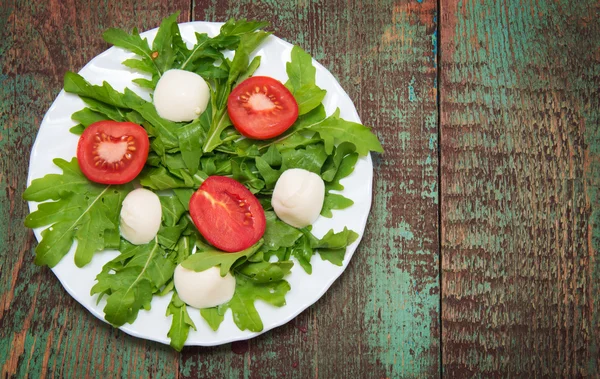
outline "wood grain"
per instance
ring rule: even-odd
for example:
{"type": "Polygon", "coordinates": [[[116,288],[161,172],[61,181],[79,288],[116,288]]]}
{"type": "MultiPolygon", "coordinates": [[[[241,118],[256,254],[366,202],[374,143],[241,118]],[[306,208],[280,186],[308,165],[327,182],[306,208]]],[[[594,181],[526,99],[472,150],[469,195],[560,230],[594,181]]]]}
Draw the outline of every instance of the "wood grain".
{"type": "Polygon", "coordinates": [[[50,1],[3,2],[0,8],[0,66],[2,70],[0,93],[0,183],[7,191],[0,194],[0,272],[0,363],[3,377],[254,377],[429,377],[439,375],[439,313],[437,204],[436,9],[436,1],[312,1],[284,2],[266,1],[123,1],[50,1]],[[372,125],[384,144],[385,155],[375,157],[374,201],[369,226],[348,270],[317,304],[288,324],[250,341],[213,348],[187,348],[181,355],[165,346],[133,338],[99,321],[68,296],[50,270],[33,265],[34,237],[22,224],[28,208],[21,198],[28,168],[29,152],[42,117],[61,88],[64,71],[77,69],[108,47],[101,39],[101,32],[108,27],[151,29],[175,9],[181,9],[180,22],[192,19],[191,7],[194,19],[223,22],[228,16],[271,19],[274,33],[302,46],[331,71],[352,97],[365,124],[372,125]]]}
{"type": "MultiPolygon", "coordinates": [[[[394,377],[436,377],[439,373],[439,327],[437,163],[436,48],[436,1],[329,1],[325,2],[225,1],[195,1],[194,16],[197,20],[224,21],[230,17],[268,18],[276,35],[305,49],[335,75],[353,100],[364,124],[372,125],[383,143],[385,154],[374,157],[374,199],[366,234],[349,267],[323,298],[289,324],[249,342],[243,361],[237,361],[235,374],[242,372],[252,378],[271,377],[375,378],[394,377]]],[[[190,349],[182,355],[182,367],[192,367],[192,376],[200,372],[199,368],[210,367],[215,356],[204,357],[204,349],[190,349]]]]}
{"type": "Polygon", "coordinates": [[[598,189],[600,184],[600,5],[594,1],[501,1],[488,3],[468,0],[441,2],[441,113],[442,319],[443,371],[450,377],[599,377],[600,305],[600,201],[598,189]]]}
{"type": "MultiPolygon", "coordinates": [[[[3,377],[76,377],[99,376],[147,377],[165,367],[178,367],[177,355],[167,347],[129,337],[98,320],[69,296],[49,269],[33,265],[34,236],[23,225],[23,219],[28,212],[27,205],[21,197],[26,185],[30,149],[43,116],[62,87],[62,79],[66,70],[78,71],[88,61],[108,47],[101,39],[102,30],[112,26],[148,29],[156,26],[164,16],[179,8],[183,10],[179,20],[189,20],[189,3],[181,1],[157,2],[140,0],[91,2],[63,1],[2,2],[0,9],[0,66],[2,70],[0,89],[1,128],[0,141],[0,184],[3,188],[0,198],[0,319],[0,366],[3,377]]],[[[176,369],[164,376],[176,377],[176,369]]]]}

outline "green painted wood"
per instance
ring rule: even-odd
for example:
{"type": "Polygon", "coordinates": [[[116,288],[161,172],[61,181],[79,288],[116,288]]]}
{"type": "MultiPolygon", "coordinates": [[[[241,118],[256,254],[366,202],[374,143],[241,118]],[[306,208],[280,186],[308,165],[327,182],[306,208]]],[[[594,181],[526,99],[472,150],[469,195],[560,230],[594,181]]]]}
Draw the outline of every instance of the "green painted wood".
{"type": "Polygon", "coordinates": [[[598,377],[600,373],[600,196],[600,22],[600,4],[596,1],[489,1],[442,1],[441,16],[441,119],[442,312],[443,368],[448,377],[598,377]]]}
{"type": "Polygon", "coordinates": [[[383,143],[385,154],[374,157],[374,200],[365,236],[349,267],[321,300],[300,315],[291,323],[250,341],[243,348],[248,350],[244,355],[235,357],[229,367],[230,352],[226,350],[206,354],[207,349],[188,349],[182,354],[181,365],[193,376],[208,367],[214,372],[253,378],[272,377],[371,378],[398,377],[436,377],[439,372],[439,328],[437,160],[436,51],[436,1],[415,1],[235,1],[195,0],[194,16],[196,20],[224,21],[230,17],[266,18],[271,21],[275,34],[304,48],[334,74],[353,100],[364,124],[373,126],[383,143]]]}
{"type": "MultiPolygon", "coordinates": [[[[177,377],[178,355],[168,347],[130,337],[98,320],[69,296],[49,269],[33,265],[33,250],[35,240],[31,232],[23,227],[23,220],[28,211],[26,204],[21,197],[26,185],[30,149],[43,116],[62,87],[62,78],[66,70],[79,70],[91,59],[109,46],[100,39],[102,31],[112,26],[147,29],[155,27],[165,15],[178,8],[178,1],[137,1],[29,1],[23,2],[3,1],[0,7],[0,83],[0,226],[0,361],[1,377],[46,377],[81,378],[89,376],[108,377],[120,376],[144,378],[157,373],[162,377],[177,377]]],[[[189,2],[179,1],[182,12],[180,20],[189,20],[189,2]]]]}
{"type": "Polygon", "coordinates": [[[46,1],[4,2],[0,9],[0,65],[2,69],[0,92],[0,184],[6,189],[0,197],[0,250],[0,364],[3,377],[42,376],[73,377],[272,377],[430,377],[439,374],[439,323],[437,178],[436,41],[436,1],[334,1],[285,3],[272,1],[234,2],[223,1],[167,2],[133,1],[122,2],[46,1]],[[288,324],[251,341],[214,348],[187,348],[181,355],[162,345],[133,338],[99,321],[68,296],[50,270],[33,265],[34,236],[21,225],[28,208],[20,198],[25,186],[29,153],[39,122],[62,86],[62,76],[66,70],[77,70],[107,47],[100,37],[102,30],[112,26],[147,29],[157,26],[161,18],[178,8],[183,11],[179,21],[191,20],[190,8],[195,19],[224,21],[228,16],[271,19],[275,33],[304,47],[334,73],[353,99],[365,124],[373,125],[387,152],[375,158],[374,206],[364,239],[349,268],[320,301],[288,324]]]}

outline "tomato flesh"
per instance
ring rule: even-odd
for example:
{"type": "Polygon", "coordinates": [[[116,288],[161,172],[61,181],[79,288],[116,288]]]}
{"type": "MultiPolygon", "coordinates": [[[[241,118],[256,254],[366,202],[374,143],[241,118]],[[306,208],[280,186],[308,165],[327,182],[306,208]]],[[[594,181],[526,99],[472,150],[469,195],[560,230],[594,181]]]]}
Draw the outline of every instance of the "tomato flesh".
{"type": "Polygon", "coordinates": [[[247,79],[234,88],[228,99],[228,114],[235,128],[244,136],[255,139],[266,139],[276,137],[288,129],[296,120],[298,116],[298,105],[295,99],[288,89],[280,82],[273,78],[262,76],[257,76],[247,79]]]}
{"type": "Polygon", "coordinates": [[[149,138],[144,128],[134,123],[110,121],[95,122],[85,129],[78,142],[77,155],[79,165],[83,174],[92,181],[104,184],[123,184],[131,181],[140,173],[147,159],[149,148],[149,138]]]}
{"type": "Polygon", "coordinates": [[[243,250],[255,244],[264,235],[266,224],[265,213],[257,198],[242,184],[231,178],[219,176],[209,176],[190,199],[189,209],[192,220],[205,239],[215,247],[226,252],[235,252],[243,250]]]}

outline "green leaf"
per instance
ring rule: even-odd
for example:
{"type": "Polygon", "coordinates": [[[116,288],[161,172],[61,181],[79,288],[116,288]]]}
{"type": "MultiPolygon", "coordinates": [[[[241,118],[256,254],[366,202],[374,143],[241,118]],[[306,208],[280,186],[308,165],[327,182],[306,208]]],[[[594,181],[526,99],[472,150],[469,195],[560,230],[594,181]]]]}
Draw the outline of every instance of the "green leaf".
{"type": "Polygon", "coordinates": [[[139,71],[148,73],[152,74],[157,72],[156,67],[156,66],[151,63],[147,60],[143,60],[132,58],[131,58],[122,62],[122,64],[128,67],[139,71]]]}
{"type": "Polygon", "coordinates": [[[282,158],[281,155],[277,149],[274,145],[271,145],[266,152],[261,157],[268,165],[273,166],[281,166],[282,162],[282,158]]]}
{"type": "Polygon", "coordinates": [[[307,235],[311,233],[306,232],[304,236],[301,237],[291,250],[291,255],[295,257],[298,261],[300,265],[305,271],[306,273],[311,274],[312,272],[312,266],[310,262],[314,253],[312,246],[311,248],[310,237],[307,235]]]}
{"type": "Polygon", "coordinates": [[[309,112],[319,106],[326,95],[326,91],[320,88],[313,84],[314,85],[306,85],[300,88],[293,93],[296,100],[298,104],[298,114],[303,115],[309,112]]]}
{"type": "Polygon", "coordinates": [[[111,105],[121,108],[128,108],[123,98],[123,95],[114,89],[109,83],[105,82],[100,86],[92,85],[80,75],[67,70],[64,77],[64,90],[69,93],[73,93],[83,97],[88,97],[102,102],[111,105]]]}
{"type": "Polygon", "coordinates": [[[236,272],[244,275],[249,279],[258,283],[267,283],[282,280],[290,271],[293,266],[293,262],[289,261],[269,262],[264,261],[260,262],[248,262],[236,268],[236,272]]]}
{"type": "MultiPolygon", "coordinates": [[[[321,175],[324,181],[329,182],[333,181],[343,160],[347,155],[355,152],[356,148],[354,144],[347,142],[345,142],[336,147],[333,155],[329,156],[322,169],[321,175]]],[[[348,175],[353,171],[354,165],[349,166],[351,169],[348,175]]],[[[353,162],[356,163],[356,158],[353,162]]]]}
{"type": "Polygon", "coordinates": [[[260,65],[261,61],[261,56],[255,56],[249,65],[245,72],[242,73],[238,78],[236,84],[237,85],[252,76],[256,70],[257,70],[260,65]]]}
{"type": "Polygon", "coordinates": [[[257,168],[260,174],[263,178],[267,189],[272,189],[277,181],[281,174],[280,170],[274,170],[264,159],[260,157],[255,157],[255,163],[257,168]]]}
{"type": "Polygon", "coordinates": [[[282,152],[283,163],[282,168],[284,169],[299,168],[313,172],[320,175],[322,167],[328,156],[323,145],[322,144],[308,145],[305,149],[289,149],[282,152]]]}
{"type": "Polygon", "coordinates": [[[257,252],[264,242],[261,240],[249,248],[236,253],[226,253],[213,248],[205,251],[198,251],[181,263],[182,266],[192,271],[200,272],[216,266],[220,266],[220,272],[221,276],[225,276],[230,270],[233,265],[239,260],[245,260],[257,252]]]}
{"type": "MultiPolygon", "coordinates": [[[[325,182],[326,189],[329,193],[330,190],[343,190],[344,186],[340,184],[340,180],[350,175],[353,171],[358,159],[358,153],[350,153],[343,158],[338,167],[333,178],[330,182],[325,182]]],[[[339,145],[342,146],[343,144],[339,145]]],[[[335,160],[335,154],[334,157],[335,160]]]]}
{"type": "Polygon", "coordinates": [[[291,53],[291,61],[286,64],[286,69],[289,79],[285,86],[293,92],[297,91],[306,86],[310,87],[315,85],[316,70],[312,63],[312,57],[298,46],[293,46],[291,53]]]}
{"type": "Polygon", "coordinates": [[[344,120],[339,117],[339,108],[335,113],[318,124],[310,126],[308,129],[317,132],[323,140],[325,145],[325,150],[328,155],[332,153],[335,142],[341,143],[344,142],[349,142],[354,144],[359,155],[363,156],[367,155],[369,151],[383,152],[382,146],[376,137],[369,128],[361,124],[344,120]]]}
{"type": "Polygon", "coordinates": [[[298,239],[302,236],[302,231],[291,226],[279,220],[274,212],[265,212],[266,224],[265,234],[263,235],[264,243],[264,249],[268,251],[271,250],[276,250],[282,247],[292,247],[298,239]]]}
{"type": "Polygon", "coordinates": [[[154,72],[160,76],[162,74],[152,58],[152,53],[146,39],[142,39],[135,28],[130,35],[121,29],[110,28],[103,33],[103,38],[106,42],[130,51],[141,57],[143,61],[145,61],[148,66],[154,68],[154,72]]]}
{"type": "Polygon", "coordinates": [[[70,132],[76,135],[81,135],[85,129],[85,127],[81,124],[77,124],[77,125],[69,129],[70,132]]]}
{"type": "Polygon", "coordinates": [[[176,28],[178,33],[177,18],[180,12],[176,12],[162,20],[161,24],[153,41],[152,49],[155,55],[157,55],[154,61],[159,73],[163,73],[172,67],[175,57],[175,51],[172,46],[174,33],[176,28]]]}
{"type": "Polygon", "coordinates": [[[96,191],[103,188],[103,186],[91,183],[81,172],[76,157],[69,162],[59,158],[52,160],[64,172],[61,174],[50,174],[38,179],[34,179],[29,187],[25,191],[23,195],[24,200],[31,201],[58,200],[67,193],[83,193],[90,189],[89,187],[93,187],[96,191]]]}
{"type": "Polygon", "coordinates": [[[196,326],[189,316],[186,305],[178,296],[176,292],[174,292],[169,306],[167,307],[166,316],[173,315],[172,319],[171,326],[167,335],[170,339],[170,344],[176,351],[181,351],[188,337],[190,328],[196,330],[196,326]]]}
{"type": "Polygon", "coordinates": [[[117,327],[127,323],[132,323],[137,317],[138,312],[143,308],[148,310],[154,293],[158,291],[173,275],[175,264],[168,259],[164,257],[164,252],[155,240],[148,244],[136,246],[126,243],[121,247],[122,254],[105,265],[101,273],[96,277],[97,283],[92,287],[91,294],[107,295],[106,305],[104,309],[106,320],[117,327]]]}
{"type": "Polygon", "coordinates": [[[89,263],[94,253],[105,249],[106,245],[104,237],[106,231],[117,230],[119,225],[118,214],[122,201],[131,186],[103,186],[88,181],[81,173],[76,158],[69,162],[59,159],[53,161],[63,170],[63,174],[50,174],[40,179],[34,180],[29,188],[24,192],[24,199],[31,201],[58,200],[40,204],[37,210],[26,217],[25,225],[29,227],[51,226],[42,232],[42,239],[36,248],[35,264],[54,267],[70,249],[74,240],[78,240],[78,244],[75,254],[75,262],[77,266],[81,267],[89,263]]]}
{"type": "Polygon", "coordinates": [[[285,305],[285,294],[290,290],[290,286],[288,282],[284,280],[266,283],[257,283],[242,276],[236,276],[236,288],[235,293],[229,304],[233,314],[233,320],[240,330],[249,330],[253,332],[259,332],[263,330],[263,324],[257,311],[254,304],[255,300],[260,299],[272,305],[280,307],[285,305]]]}
{"type": "Polygon", "coordinates": [[[82,126],[87,127],[92,124],[99,121],[107,120],[110,118],[105,115],[101,113],[92,110],[88,108],[83,109],[74,113],[71,117],[74,121],[79,122],[82,126]]]}
{"type": "Polygon", "coordinates": [[[333,217],[332,210],[338,210],[345,209],[353,205],[354,203],[352,200],[345,197],[343,195],[331,193],[326,193],[323,206],[321,211],[321,215],[325,217],[329,218],[333,217]]]}
{"type": "Polygon", "coordinates": [[[178,188],[184,188],[188,187],[183,180],[176,177],[169,173],[165,167],[160,167],[147,170],[143,170],[141,174],[138,177],[141,185],[155,190],[164,190],[178,188]]]}
{"type": "Polygon", "coordinates": [[[177,135],[180,128],[178,124],[164,119],[159,116],[153,104],[145,101],[132,91],[126,88],[124,92],[123,99],[128,108],[133,109],[136,111],[157,130],[163,143],[167,149],[174,148],[179,146],[179,141],[177,135]]]}
{"type": "Polygon", "coordinates": [[[162,210],[162,218],[164,225],[169,226],[175,226],[178,222],[183,214],[185,213],[186,209],[177,196],[173,195],[168,196],[159,196],[160,201],[162,210]]]}
{"type": "Polygon", "coordinates": [[[189,204],[191,197],[195,191],[192,189],[173,189],[173,191],[183,206],[184,206],[186,211],[189,211],[189,204]]]}
{"type": "Polygon", "coordinates": [[[262,29],[269,26],[269,22],[260,21],[256,21],[243,19],[236,20],[232,18],[220,27],[220,34],[226,36],[238,36],[256,31],[257,30],[262,29]]]}
{"type": "Polygon", "coordinates": [[[260,191],[265,185],[264,181],[258,178],[256,174],[253,172],[252,168],[249,163],[244,160],[240,161],[231,159],[232,175],[234,179],[243,184],[247,186],[252,193],[256,193],[260,191]]]}
{"type": "MultiPolygon", "coordinates": [[[[179,145],[186,167],[192,175],[199,170],[200,158],[203,156],[202,143],[206,137],[206,131],[200,118],[179,129],[178,133],[179,145]]],[[[209,109],[205,113],[210,111],[209,109]]]]}
{"type": "Polygon", "coordinates": [[[220,325],[224,319],[225,314],[228,308],[228,303],[214,307],[201,309],[200,310],[200,314],[207,322],[213,331],[217,331],[220,325]]]}
{"type": "Polygon", "coordinates": [[[342,232],[336,233],[332,230],[328,231],[328,233],[322,238],[320,240],[314,239],[311,245],[314,248],[333,249],[337,249],[344,248],[354,242],[358,238],[358,234],[353,231],[348,229],[345,226],[342,232]]]}
{"type": "Polygon", "coordinates": [[[340,266],[342,266],[346,250],[347,249],[319,249],[318,251],[320,256],[323,260],[328,261],[335,265],[340,266]]]}

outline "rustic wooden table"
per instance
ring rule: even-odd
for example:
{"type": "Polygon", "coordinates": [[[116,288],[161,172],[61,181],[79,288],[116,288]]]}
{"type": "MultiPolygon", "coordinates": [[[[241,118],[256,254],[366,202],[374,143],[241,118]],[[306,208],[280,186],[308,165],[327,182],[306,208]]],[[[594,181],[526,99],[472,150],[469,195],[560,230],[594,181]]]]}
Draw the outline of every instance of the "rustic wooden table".
{"type": "Polygon", "coordinates": [[[600,4],[596,1],[522,1],[442,0],[361,0],[312,1],[228,0],[26,1],[1,0],[0,5],[0,171],[0,341],[1,378],[10,377],[280,377],[317,378],[454,377],[563,377],[600,376],[600,66],[600,4]],[[180,21],[199,20],[223,21],[230,17],[269,19],[277,35],[306,49],[332,72],[353,99],[364,123],[373,126],[387,151],[374,157],[374,201],[366,234],[348,269],[322,299],[288,324],[249,341],[212,348],[187,348],[180,354],[165,346],[131,337],[97,320],[69,296],[49,269],[33,265],[34,236],[22,224],[28,208],[21,196],[25,188],[29,155],[40,121],[61,88],[64,71],[77,69],[108,47],[99,36],[107,27],[150,29],[174,10],[181,10],[180,21]]]}

